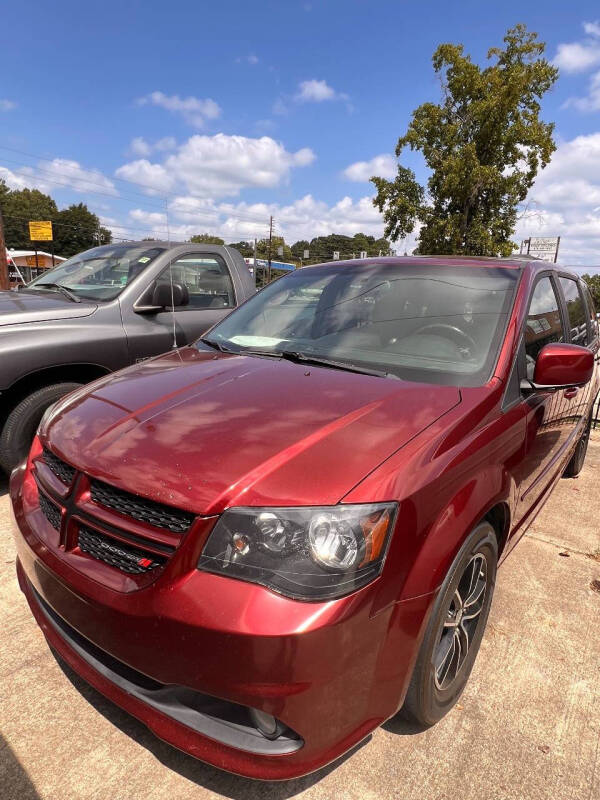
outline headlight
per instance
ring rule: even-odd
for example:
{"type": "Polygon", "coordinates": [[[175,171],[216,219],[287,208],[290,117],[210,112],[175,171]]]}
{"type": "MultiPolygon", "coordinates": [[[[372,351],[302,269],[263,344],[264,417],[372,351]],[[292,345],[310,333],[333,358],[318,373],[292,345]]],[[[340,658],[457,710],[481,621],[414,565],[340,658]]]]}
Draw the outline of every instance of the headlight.
{"type": "Polygon", "coordinates": [[[307,600],[328,599],[348,594],[365,585],[380,574],[385,558],[397,508],[395,503],[344,505],[323,507],[269,508],[233,508],[223,514],[210,535],[198,563],[198,569],[264,585],[291,598],[307,600]]]}

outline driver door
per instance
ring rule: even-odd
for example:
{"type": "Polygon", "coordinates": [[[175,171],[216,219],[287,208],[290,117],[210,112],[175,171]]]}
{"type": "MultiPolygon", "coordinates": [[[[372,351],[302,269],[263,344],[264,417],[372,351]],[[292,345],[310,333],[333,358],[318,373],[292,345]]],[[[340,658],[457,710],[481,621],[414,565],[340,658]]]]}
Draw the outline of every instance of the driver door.
{"type": "Polygon", "coordinates": [[[125,324],[131,361],[136,362],[193,342],[230,312],[236,305],[233,283],[228,268],[221,256],[213,253],[191,252],[177,257],[158,277],[156,283],[179,283],[187,287],[189,294],[189,304],[171,309],[129,315],[125,324]]]}

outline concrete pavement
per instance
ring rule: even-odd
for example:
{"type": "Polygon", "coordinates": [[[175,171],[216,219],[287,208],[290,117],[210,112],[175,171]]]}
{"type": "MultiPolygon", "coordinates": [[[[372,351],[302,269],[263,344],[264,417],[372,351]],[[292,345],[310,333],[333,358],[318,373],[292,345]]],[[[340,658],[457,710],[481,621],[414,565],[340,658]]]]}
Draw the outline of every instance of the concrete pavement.
{"type": "Polygon", "coordinates": [[[389,721],[348,757],[322,771],[302,779],[276,784],[256,783],[221,772],[180,753],[154,737],[143,725],[119,710],[54,658],[32,617],[16,583],[5,484],[0,484],[0,607],[3,613],[0,640],[0,791],[1,800],[165,800],[225,797],[234,800],[282,800],[293,797],[339,800],[343,798],[410,800],[590,800],[600,797],[600,596],[591,585],[600,578],[600,431],[592,437],[585,469],[578,480],[562,480],[542,513],[500,571],[488,627],[471,679],[458,706],[439,724],[426,732],[415,732],[397,718],[389,721]]]}

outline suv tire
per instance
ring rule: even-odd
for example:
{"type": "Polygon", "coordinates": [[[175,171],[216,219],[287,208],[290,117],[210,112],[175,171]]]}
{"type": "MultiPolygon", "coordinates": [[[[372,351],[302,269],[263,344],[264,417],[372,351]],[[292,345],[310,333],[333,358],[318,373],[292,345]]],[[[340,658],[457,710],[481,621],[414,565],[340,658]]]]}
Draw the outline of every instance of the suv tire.
{"type": "Polygon", "coordinates": [[[10,411],[0,434],[0,466],[9,474],[27,455],[38,426],[46,409],[52,404],[70,392],[80,387],[82,384],[71,382],[64,382],[43,387],[33,392],[24,398],[10,411]]]}
{"type": "Polygon", "coordinates": [[[466,684],[476,657],[486,625],[495,584],[498,555],[497,537],[491,524],[485,521],[478,524],[459,550],[440,589],[434,604],[401,713],[404,718],[423,727],[428,727],[439,721],[457,702],[466,684]]]}
{"type": "Polygon", "coordinates": [[[563,477],[577,477],[583,469],[590,436],[592,419],[591,412],[586,426],[577,444],[572,456],[567,465],[563,473],[563,477]]]}

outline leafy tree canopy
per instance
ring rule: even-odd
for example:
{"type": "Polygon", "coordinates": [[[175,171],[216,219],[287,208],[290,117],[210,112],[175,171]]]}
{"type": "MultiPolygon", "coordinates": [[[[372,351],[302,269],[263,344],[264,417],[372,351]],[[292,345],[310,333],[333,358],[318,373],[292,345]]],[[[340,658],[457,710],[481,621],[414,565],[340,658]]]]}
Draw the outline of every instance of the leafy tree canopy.
{"type": "Polygon", "coordinates": [[[585,274],[582,276],[588,285],[595,305],[596,312],[600,312],[600,274],[588,275],[590,274],[585,274]]]}
{"type": "Polygon", "coordinates": [[[110,230],[101,226],[99,218],[87,208],[85,204],[79,202],[57,212],[53,220],[54,248],[56,253],[67,258],[87,249],[103,244],[108,244],[113,240],[110,230]]]}
{"type": "Polygon", "coordinates": [[[487,54],[491,64],[484,68],[473,63],[461,45],[441,44],[433,55],[433,67],[441,82],[443,95],[440,104],[424,103],[414,111],[407,132],[397,140],[396,155],[400,157],[405,147],[420,151],[431,174],[426,188],[417,182],[413,171],[399,164],[396,178],[392,182],[376,176],[371,179],[378,191],[373,203],[384,215],[386,237],[395,241],[408,235],[420,224],[419,253],[430,254],[508,255],[514,250],[511,240],[517,217],[518,204],[524,200],[539,170],[547,165],[556,146],[552,137],[554,125],[540,120],[540,100],[557,80],[558,70],[543,57],[545,45],[521,23],[506,32],[503,48],[491,48],[487,54]]]}
{"type": "Polygon", "coordinates": [[[32,249],[32,243],[29,236],[28,221],[33,220],[50,220],[53,224],[54,250],[57,255],[68,257],[102,243],[109,243],[113,237],[108,229],[101,227],[99,218],[82,203],[72,205],[65,209],[59,211],[55,202],[50,196],[34,189],[11,190],[0,180],[0,207],[3,213],[6,245],[12,249],[32,249]]]}
{"type": "Polygon", "coordinates": [[[234,248],[240,252],[243,257],[253,257],[253,245],[246,241],[240,241],[238,242],[231,243],[227,246],[234,248]]]}
{"type": "Polygon", "coordinates": [[[303,258],[303,249],[308,249],[310,254],[308,263],[317,263],[321,261],[332,261],[334,252],[339,252],[341,260],[354,257],[358,258],[361,252],[366,252],[368,256],[388,255],[390,251],[390,242],[383,238],[379,239],[363,233],[357,233],[353,237],[336,233],[325,236],[314,237],[310,242],[302,241],[295,243],[292,247],[292,253],[298,258],[303,258]]]}
{"type": "Polygon", "coordinates": [[[207,233],[195,235],[190,238],[190,242],[193,243],[207,244],[224,245],[224,240],[217,236],[213,236],[207,233]]]}

